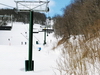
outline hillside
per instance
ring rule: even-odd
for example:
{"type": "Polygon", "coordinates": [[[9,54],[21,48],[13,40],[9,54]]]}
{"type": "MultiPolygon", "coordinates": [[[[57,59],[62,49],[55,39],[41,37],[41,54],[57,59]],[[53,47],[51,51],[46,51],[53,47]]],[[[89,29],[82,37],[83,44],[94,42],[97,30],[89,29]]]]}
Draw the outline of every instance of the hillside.
{"type": "MultiPolygon", "coordinates": [[[[47,44],[45,45],[43,45],[44,39],[44,32],[34,33],[33,34],[33,51],[32,55],[33,54],[32,58],[34,58],[31,60],[34,60],[34,71],[29,71],[29,72],[27,71],[26,73],[25,68],[25,60],[28,60],[28,50],[29,52],[28,47],[28,24],[18,23],[15,22],[11,31],[0,31],[0,59],[1,57],[0,62],[0,75],[52,75],[54,74],[54,70],[57,70],[55,69],[56,65],[56,60],[58,57],[58,53],[55,52],[51,50],[53,45],[56,40],[53,36],[53,33],[48,35],[47,40],[46,39],[47,44]],[[37,51],[39,50],[39,47],[41,47],[41,51],[37,51]],[[40,42],[38,43],[40,44],[36,44],[36,41],[40,42]]],[[[35,28],[38,28],[42,25],[36,24],[35,23],[35,28]]]]}
{"type": "Polygon", "coordinates": [[[53,49],[58,49],[56,48],[62,47],[61,52],[61,56],[59,61],[58,62],[58,69],[61,74],[59,75],[100,75],[100,71],[99,73],[100,67],[99,69],[100,63],[100,0],[73,0],[71,4],[70,5],[65,7],[63,12],[65,13],[62,15],[56,15],[54,19],[54,24],[55,36],[60,39],[57,44],[53,49]]]}
{"type": "MultiPolygon", "coordinates": [[[[29,23],[29,18],[30,20],[29,16],[30,18],[29,12],[17,12],[17,10],[15,9],[0,9],[0,15],[13,15],[13,21],[16,22],[14,21],[18,22],[29,23]]],[[[46,18],[45,14],[36,12],[34,12],[34,22],[40,24],[44,24],[46,20],[46,18]]]]}

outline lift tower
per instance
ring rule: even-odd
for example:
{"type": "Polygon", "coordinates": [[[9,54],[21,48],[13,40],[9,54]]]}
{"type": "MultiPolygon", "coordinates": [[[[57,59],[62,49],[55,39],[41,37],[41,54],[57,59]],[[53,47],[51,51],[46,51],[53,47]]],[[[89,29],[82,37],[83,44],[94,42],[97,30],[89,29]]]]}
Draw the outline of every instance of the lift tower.
{"type": "Polygon", "coordinates": [[[17,1],[19,0],[15,1],[16,3],[16,8],[18,12],[30,12],[30,18],[29,31],[29,51],[28,60],[25,61],[25,70],[28,71],[34,71],[34,60],[32,60],[32,56],[33,50],[32,52],[33,47],[32,49],[33,42],[32,44],[33,38],[33,22],[34,16],[34,12],[48,12],[49,10],[48,3],[50,2],[47,0],[42,0],[44,1],[40,0],[42,1],[38,0],[40,1],[36,0],[32,1],[27,0],[29,1],[17,1]]]}

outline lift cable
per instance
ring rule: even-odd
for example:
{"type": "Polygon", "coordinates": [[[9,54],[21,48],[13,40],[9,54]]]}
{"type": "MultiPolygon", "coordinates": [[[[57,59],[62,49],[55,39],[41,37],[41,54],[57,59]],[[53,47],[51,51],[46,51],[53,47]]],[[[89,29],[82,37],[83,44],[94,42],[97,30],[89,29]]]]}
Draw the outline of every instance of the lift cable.
{"type": "Polygon", "coordinates": [[[1,5],[3,5],[9,7],[14,8],[16,7],[11,6],[1,3],[0,4],[1,5]]]}
{"type": "Polygon", "coordinates": [[[37,37],[33,35],[39,42],[40,42],[39,39],[37,39],[37,37]]]}

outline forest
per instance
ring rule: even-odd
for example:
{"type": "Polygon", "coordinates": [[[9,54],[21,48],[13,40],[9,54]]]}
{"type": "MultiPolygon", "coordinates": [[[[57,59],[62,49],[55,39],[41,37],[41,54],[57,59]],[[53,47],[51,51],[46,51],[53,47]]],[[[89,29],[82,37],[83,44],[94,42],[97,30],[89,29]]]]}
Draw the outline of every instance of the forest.
{"type": "Polygon", "coordinates": [[[72,3],[64,8],[63,9],[63,15],[57,15],[53,18],[54,22],[54,33],[56,38],[59,39],[57,43],[53,48],[53,50],[57,50],[59,46],[61,48],[60,50],[61,56],[57,62],[58,65],[57,70],[59,71],[59,75],[100,75],[100,41],[100,0],[72,0],[72,3]]]}
{"type": "Polygon", "coordinates": [[[62,15],[56,15],[54,18],[54,23],[55,35],[59,37],[64,37],[69,38],[71,34],[72,35],[76,35],[83,34],[84,36],[88,35],[83,32],[85,31],[90,33],[88,34],[92,33],[95,33],[96,31],[94,29],[92,30],[91,26],[92,27],[94,27],[94,25],[99,32],[99,28],[98,26],[100,25],[96,26],[98,25],[94,23],[98,23],[98,22],[100,19],[100,0],[72,0],[72,3],[68,6],[67,6],[64,8],[63,9],[64,14],[62,15]],[[91,30],[89,30],[90,28],[91,28],[91,30]]]}
{"type": "MultiPolygon", "coordinates": [[[[30,15],[30,13],[28,12],[17,12],[17,10],[15,9],[0,9],[0,15],[13,15],[13,21],[27,23],[29,23],[30,15]]],[[[46,19],[46,15],[44,13],[34,12],[34,23],[43,24],[41,25],[45,24],[46,19]]]]}

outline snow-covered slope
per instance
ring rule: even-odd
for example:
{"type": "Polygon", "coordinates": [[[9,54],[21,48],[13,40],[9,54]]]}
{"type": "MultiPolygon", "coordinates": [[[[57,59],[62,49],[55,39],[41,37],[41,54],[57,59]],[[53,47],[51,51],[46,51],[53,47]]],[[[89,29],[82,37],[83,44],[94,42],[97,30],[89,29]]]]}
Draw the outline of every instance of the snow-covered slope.
{"type": "MultiPolygon", "coordinates": [[[[29,29],[27,28],[29,28],[29,24],[18,23],[14,23],[13,26],[12,30],[10,31],[8,31],[0,30],[0,45],[24,45],[28,44],[28,33],[29,29]]],[[[34,26],[33,32],[36,31],[34,32],[42,30],[40,27],[42,25],[36,24],[34,26]]],[[[35,41],[36,41],[36,40],[38,37],[36,39],[35,35],[39,36],[37,34],[33,34],[34,36],[33,37],[35,41]]],[[[42,40],[43,39],[43,35],[41,35],[42,40]]],[[[40,33],[43,34],[43,32],[40,33]]]]}
{"type": "Polygon", "coordinates": [[[45,46],[43,45],[44,39],[44,32],[40,32],[37,34],[33,34],[34,37],[33,38],[34,42],[33,40],[33,59],[35,63],[34,64],[34,71],[31,71],[25,72],[25,60],[29,59],[28,58],[28,25],[29,24],[25,25],[22,23],[14,23],[13,27],[11,31],[0,31],[0,75],[54,75],[54,71],[56,66],[56,59],[58,58],[58,54],[51,50],[52,47],[55,40],[54,36],[53,38],[53,33],[48,35],[47,40],[47,44],[45,46]],[[40,51],[38,51],[39,46],[40,47],[43,49],[40,51]],[[38,39],[39,43],[40,44],[36,44],[35,41],[37,41],[38,39]],[[26,41],[26,45],[25,43],[26,41]]]}

